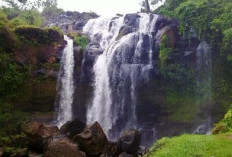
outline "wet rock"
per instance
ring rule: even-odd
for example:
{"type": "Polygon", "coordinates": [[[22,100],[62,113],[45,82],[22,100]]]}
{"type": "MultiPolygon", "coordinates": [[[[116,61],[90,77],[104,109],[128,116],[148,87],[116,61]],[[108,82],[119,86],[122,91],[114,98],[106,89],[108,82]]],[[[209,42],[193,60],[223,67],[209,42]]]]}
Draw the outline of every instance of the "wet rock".
{"type": "Polygon", "coordinates": [[[139,21],[139,17],[141,17],[137,14],[128,14],[125,16],[124,25],[125,26],[122,26],[119,32],[119,34],[117,38],[118,39],[119,39],[124,36],[130,33],[134,32],[139,28],[137,28],[139,21]]]}
{"type": "Polygon", "coordinates": [[[20,149],[15,152],[15,153],[10,156],[12,157],[28,157],[28,149],[26,148],[22,149],[20,149]]]}
{"type": "Polygon", "coordinates": [[[85,152],[87,156],[100,156],[103,152],[104,148],[108,141],[106,136],[102,128],[98,122],[95,122],[95,123],[91,125],[86,127],[82,133],[75,136],[74,139],[79,145],[80,149],[81,150],[85,152]]]}
{"type": "Polygon", "coordinates": [[[60,129],[61,133],[66,135],[71,138],[76,135],[81,133],[84,130],[86,126],[86,124],[78,119],[76,119],[72,121],[69,121],[62,126],[61,127],[60,129]]]}
{"type": "Polygon", "coordinates": [[[50,14],[45,14],[45,25],[48,26],[54,25],[60,27],[64,32],[68,31],[68,26],[71,26],[73,29],[73,31],[80,31],[88,21],[88,20],[93,19],[99,17],[97,14],[93,13],[89,13],[85,12],[81,13],[77,12],[72,12],[68,11],[57,15],[57,14],[51,16],[50,14]]]}
{"type": "Polygon", "coordinates": [[[119,142],[120,148],[121,150],[126,152],[130,154],[136,154],[138,153],[141,141],[141,133],[137,130],[132,129],[128,130],[125,130],[121,136],[120,137],[119,142]]]}
{"type": "Polygon", "coordinates": [[[120,153],[120,149],[118,143],[114,142],[109,142],[105,145],[104,150],[101,156],[103,157],[108,156],[118,156],[120,153]]]}
{"type": "Polygon", "coordinates": [[[28,155],[28,157],[41,157],[42,155],[34,153],[35,152],[29,152],[28,155]]]}
{"type": "Polygon", "coordinates": [[[93,76],[93,68],[96,58],[103,53],[103,49],[101,48],[99,44],[89,43],[91,44],[88,44],[86,48],[84,53],[84,57],[82,65],[82,73],[83,83],[88,83],[92,82],[93,76]]]}
{"type": "Polygon", "coordinates": [[[133,155],[129,154],[128,154],[125,152],[122,153],[118,156],[121,157],[135,157],[133,155]]]}
{"type": "Polygon", "coordinates": [[[79,45],[78,47],[74,47],[74,54],[75,62],[75,66],[80,67],[81,67],[83,59],[83,54],[84,56],[83,50],[79,45]]]}
{"type": "Polygon", "coordinates": [[[46,151],[44,156],[47,157],[55,157],[53,156],[58,157],[85,157],[85,153],[80,151],[79,150],[77,144],[76,144],[72,142],[68,139],[66,138],[65,138],[58,140],[56,142],[56,140],[52,142],[48,145],[47,151],[46,151]]]}
{"type": "Polygon", "coordinates": [[[0,147],[0,157],[3,155],[3,152],[0,147]]]}
{"type": "Polygon", "coordinates": [[[29,147],[29,149],[34,151],[38,153],[43,153],[45,148],[46,148],[48,144],[52,137],[53,136],[59,133],[58,127],[37,122],[29,122],[31,123],[23,124],[22,127],[22,132],[26,134],[26,135],[29,139],[28,149],[29,147]]]}

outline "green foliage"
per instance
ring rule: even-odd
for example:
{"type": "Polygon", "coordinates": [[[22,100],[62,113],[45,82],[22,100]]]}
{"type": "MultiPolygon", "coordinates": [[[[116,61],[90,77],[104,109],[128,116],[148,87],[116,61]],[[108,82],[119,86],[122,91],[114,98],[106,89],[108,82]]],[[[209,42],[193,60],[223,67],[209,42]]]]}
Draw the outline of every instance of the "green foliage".
{"type": "Polygon", "coordinates": [[[171,49],[170,44],[169,38],[166,34],[162,36],[161,41],[159,45],[159,56],[161,68],[164,68],[166,64],[166,60],[167,60],[169,55],[170,55],[172,51],[172,47],[171,49]]]}
{"type": "Polygon", "coordinates": [[[145,156],[148,157],[213,157],[211,156],[220,157],[227,157],[232,156],[232,151],[231,149],[232,145],[232,141],[231,139],[227,139],[226,135],[222,136],[208,135],[182,135],[182,136],[170,138],[163,138],[156,143],[151,149],[149,153],[145,156]]]}
{"type": "MultiPolygon", "coordinates": [[[[195,105],[195,97],[193,96],[191,91],[185,91],[171,90],[169,86],[167,90],[166,88],[166,96],[165,101],[166,111],[170,113],[172,113],[168,118],[169,121],[176,122],[186,122],[184,123],[192,122],[195,117],[196,119],[197,113],[198,115],[199,110],[197,105],[195,105]],[[192,112],[189,112],[190,111],[192,112]]],[[[185,87],[187,87],[186,85],[185,87]]]]}
{"type": "Polygon", "coordinates": [[[5,122],[7,122],[11,120],[12,118],[12,114],[11,114],[13,109],[11,104],[5,103],[1,103],[0,101],[0,120],[1,124],[5,122]]]}
{"type": "Polygon", "coordinates": [[[39,12],[34,10],[27,10],[23,11],[20,11],[19,15],[17,17],[13,18],[10,20],[10,24],[11,28],[13,28],[20,25],[26,25],[41,26],[43,20],[42,19],[39,12]]]}
{"type": "Polygon", "coordinates": [[[87,37],[84,35],[80,35],[76,34],[78,35],[73,35],[74,45],[79,46],[83,49],[85,49],[89,41],[87,37]]]}
{"type": "Polygon", "coordinates": [[[41,26],[42,22],[43,22],[43,18],[41,16],[39,11],[34,9],[23,9],[23,10],[11,8],[3,8],[2,11],[6,14],[7,18],[9,21],[10,28],[13,28],[20,25],[28,25],[41,26]]]}
{"type": "Polygon", "coordinates": [[[43,7],[44,7],[42,12],[42,16],[45,16],[47,18],[52,18],[56,16],[57,16],[63,12],[63,10],[57,7],[57,0],[47,0],[43,2],[43,7]]]}
{"type": "Polygon", "coordinates": [[[232,61],[232,43],[231,45],[232,37],[232,27],[228,29],[223,32],[224,35],[223,40],[222,46],[223,54],[227,54],[227,59],[230,61],[232,61]]]}
{"type": "Polygon", "coordinates": [[[186,68],[185,67],[180,65],[181,64],[169,64],[162,68],[161,67],[160,73],[164,81],[168,82],[172,81],[172,83],[176,83],[179,85],[177,86],[184,85],[189,85],[191,86],[195,80],[194,79],[194,71],[186,68]]]}
{"type": "Polygon", "coordinates": [[[200,38],[208,38],[213,39],[216,37],[220,37],[220,33],[225,31],[225,30],[230,28],[232,25],[232,15],[231,11],[232,9],[232,5],[230,0],[194,0],[196,1],[188,0],[167,0],[165,5],[158,10],[158,12],[165,15],[169,17],[174,17],[179,19],[180,21],[180,29],[182,34],[186,34],[186,36],[194,35],[195,36],[200,38]]]}
{"type": "Polygon", "coordinates": [[[15,134],[17,135],[7,136],[0,137],[0,146],[3,147],[1,146],[10,147],[23,148],[27,147],[28,141],[28,137],[27,139],[26,135],[22,134],[15,134]]]}
{"type": "Polygon", "coordinates": [[[215,134],[230,132],[232,132],[232,104],[228,111],[225,115],[223,119],[218,123],[217,123],[213,129],[212,133],[215,134]]]}
{"type": "Polygon", "coordinates": [[[20,67],[14,63],[11,63],[10,55],[6,53],[0,53],[0,95],[9,94],[14,91],[18,89],[23,85],[25,77],[25,75],[24,73],[20,71],[20,67]]]}
{"type": "Polygon", "coordinates": [[[15,37],[13,33],[12,32],[9,27],[8,20],[6,18],[6,14],[2,11],[0,9],[0,51],[5,51],[12,52],[12,50],[14,47],[15,37]]]}

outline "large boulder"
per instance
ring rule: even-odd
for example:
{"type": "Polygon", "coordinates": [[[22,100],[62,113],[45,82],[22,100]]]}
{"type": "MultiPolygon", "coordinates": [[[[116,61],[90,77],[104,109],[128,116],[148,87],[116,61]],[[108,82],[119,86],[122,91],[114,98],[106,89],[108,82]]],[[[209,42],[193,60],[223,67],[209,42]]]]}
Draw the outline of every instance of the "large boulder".
{"type": "Polygon", "coordinates": [[[138,130],[132,129],[128,130],[125,130],[121,136],[120,135],[119,143],[121,151],[123,152],[125,151],[126,153],[133,154],[137,154],[139,150],[141,141],[141,134],[138,130]]]}
{"type": "Polygon", "coordinates": [[[22,149],[20,149],[16,151],[16,152],[11,155],[11,157],[28,157],[28,149],[26,148],[22,149]]]}
{"type": "Polygon", "coordinates": [[[47,157],[55,157],[53,156],[58,157],[85,157],[85,153],[84,153],[80,151],[79,150],[77,144],[76,144],[72,142],[68,139],[66,138],[62,138],[64,139],[55,140],[50,143],[47,148],[47,151],[46,151],[44,156],[47,157]]]}
{"type": "Polygon", "coordinates": [[[59,130],[57,126],[54,126],[38,122],[29,122],[31,123],[23,124],[22,123],[22,128],[21,128],[23,133],[29,138],[29,142],[28,147],[29,149],[39,153],[43,153],[45,148],[47,147],[49,142],[52,138],[55,135],[59,134],[59,130]]]}
{"type": "Polygon", "coordinates": [[[72,121],[69,121],[62,126],[61,127],[60,129],[61,133],[66,135],[67,136],[71,138],[76,135],[79,134],[85,129],[86,125],[86,124],[78,119],[76,119],[72,121]]]}
{"type": "Polygon", "coordinates": [[[120,148],[117,142],[108,142],[105,146],[103,152],[101,156],[103,157],[108,156],[114,156],[112,157],[117,156],[122,152],[120,152],[120,148]]]}
{"type": "Polygon", "coordinates": [[[121,157],[134,157],[134,155],[129,154],[125,152],[122,153],[118,156],[121,157]]]}
{"type": "Polygon", "coordinates": [[[105,146],[108,142],[107,138],[102,128],[98,122],[95,122],[95,123],[91,125],[86,127],[82,133],[75,136],[74,139],[79,145],[80,149],[81,150],[85,152],[87,156],[99,156],[101,155],[103,151],[105,146]]]}

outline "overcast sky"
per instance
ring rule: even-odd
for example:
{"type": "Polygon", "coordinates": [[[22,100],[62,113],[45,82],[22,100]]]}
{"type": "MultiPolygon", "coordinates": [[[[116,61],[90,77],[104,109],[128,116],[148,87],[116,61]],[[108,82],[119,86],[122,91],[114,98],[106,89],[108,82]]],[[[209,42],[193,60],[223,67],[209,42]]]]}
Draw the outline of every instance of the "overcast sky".
{"type": "Polygon", "coordinates": [[[95,12],[100,15],[110,15],[119,13],[123,14],[127,13],[131,13],[138,12],[140,9],[140,1],[142,0],[58,0],[58,6],[64,9],[64,10],[81,11],[79,12],[87,11],[91,11],[95,12]]]}
{"type": "MultiPolygon", "coordinates": [[[[58,0],[58,6],[66,11],[74,11],[85,12],[89,12],[91,11],[96,13],[99,15],[110,16],[114,15],[118,13],[122,14],[129,13],[134,13],[139,12],[141,7],[140,4],[142,0],[58,0]]],[[[161,0],[164,2],[161,2],[158,6],[159,6],[164,3],[165,0],[161,0]]],[[[152,8],[153,10],[157,8],[157,6],[153,7],[152,8]]],[[[2,3],[2,0],[0,0],[0,7],[2,3]]],[[[35,0],[31,0],[29,1],[33,1],[35,0]]]]}

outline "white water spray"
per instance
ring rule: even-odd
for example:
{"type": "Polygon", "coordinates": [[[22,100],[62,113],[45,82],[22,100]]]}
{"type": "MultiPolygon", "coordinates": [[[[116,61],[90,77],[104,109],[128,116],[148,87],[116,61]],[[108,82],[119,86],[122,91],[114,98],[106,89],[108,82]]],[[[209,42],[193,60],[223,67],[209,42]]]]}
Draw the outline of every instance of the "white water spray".
{"type": "Polygon", "coordinates": [[[92,102],[87,111],[87,123],[92,123],[97,120],[102,126],[109,138],[117,136],[123,128],[134,128],[138,127],[137,124],[136,108],[137,104],[136,95],[137,84],[143,80],[149,80],[149,73],[152,68],[152,44],[153,40],[152,35],[154,31],[155,24],[158,17],[157,15],[145,14],[141,13],[131,21],[135,21],[135,25],[137,25],[137,29],[132,28],[132,32],[121,36],[122,30],[127,27],[130,20],[129,17],[99,18],[90,20],[86,25],[84,29],[84,33],[88,34],[93,42],[97,41],[100,45],[100,46],[104,51],[97,59],[93,69],[95,78],[94,83],[94,97],[92,102]],[[115,134],[110,136],[110,130],[114,130],[115,134]],[[121,126],[113,129],[113,127],[116,127],[118,122],[121,126]]]}
{"type": "Polygon", "coordinates": [[[67,41],[67,45],[63,51],[61,62],[60,64],[61,64],[60,68],[58,81],[59,83],[59,100],[58,104],[59,106],[58,110],[57,125],[59,127],[61,127],[63,124],[72,119],[72,108],[74,89],[74,80],[73,76],[74,66],[74,55],[73,44],[73,40],[69,38],[66,36],[64,36],[64,39],[67,41]]]}

